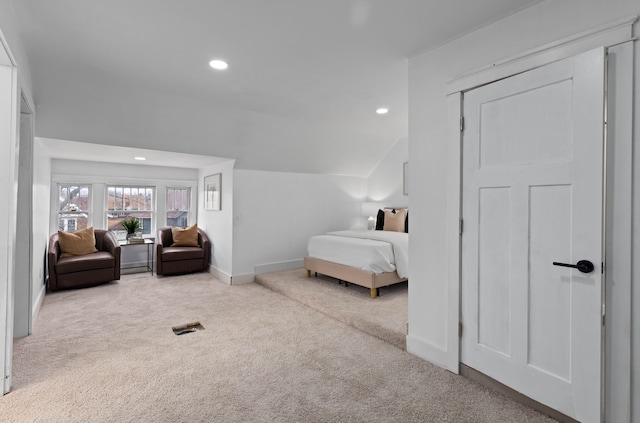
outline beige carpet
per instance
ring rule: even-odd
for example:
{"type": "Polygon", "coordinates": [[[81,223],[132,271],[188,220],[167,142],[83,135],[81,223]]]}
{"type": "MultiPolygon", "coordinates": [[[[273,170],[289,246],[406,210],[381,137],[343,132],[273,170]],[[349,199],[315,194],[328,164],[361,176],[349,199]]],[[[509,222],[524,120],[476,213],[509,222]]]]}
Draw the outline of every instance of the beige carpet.
{"type": "Polygon", "coordinates": [[[0,419],[4,422],[541,422],[553,421],[469,380],[438,368],[383,341],[257,284],[227,286],[206,274],[159,278],[146,274],[124,276],[120,282],[87,289],[47,294],[32,335],[14,342],[14,384],[12,392],[0,398],[0,419]],[[170,327],[198,320],[206,329],[177,337],[170,327]]]}
{"type": "Polygon", "coordinates": [[[256,282],[358,329],[377,337],[402,349],[406,349],[406,331],[408,316],[407,282],[397,284],[387,287],[380,288],[380,296],[373,301],[370,296],[370,289],[352,284],[347,285],[338,283],[337,279],[320,275],[307,278],[305,269],[294,269],[257,275],[256,282]]]}

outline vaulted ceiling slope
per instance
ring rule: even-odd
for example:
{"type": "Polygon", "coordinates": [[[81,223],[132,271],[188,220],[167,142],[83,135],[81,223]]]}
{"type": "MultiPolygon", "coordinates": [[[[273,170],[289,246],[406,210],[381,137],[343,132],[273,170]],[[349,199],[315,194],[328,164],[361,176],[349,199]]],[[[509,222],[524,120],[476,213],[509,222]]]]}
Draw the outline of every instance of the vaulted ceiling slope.
{"type": "Polygon", "coordinates": [[[32,71],[33,93],[37,107],[36,136],[55,139],[234,158],[237,168],[247,169],[368,176],[396,141],[408,135],[408,58],[444,42],[539,2],[535,0],[204,0],[14,0],[19,29],[32,71]],[[217,73],[207,65],[213,58],[222,58],[229,62],[229,69],[217,73]],[[387,115],[376,115],[375,110],[382,106],[390,108],[387,115]]]}

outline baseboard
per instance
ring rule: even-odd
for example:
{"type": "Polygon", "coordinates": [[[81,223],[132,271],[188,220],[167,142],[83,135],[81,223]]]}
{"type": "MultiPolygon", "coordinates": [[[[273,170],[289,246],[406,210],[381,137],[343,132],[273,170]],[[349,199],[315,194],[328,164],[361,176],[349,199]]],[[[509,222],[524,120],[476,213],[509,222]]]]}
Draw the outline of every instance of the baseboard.
{"type": "Polygon", "coordinates": [[[272,263],[261,265],[257,265],[254,267],[255,273],[235,275],[230,275],[213,266],[210,266],[210,273],[221,281],[226,283],[229,285],[236,285],[254,283],[256,274],[258,274],[304,267],[303,266],[303,260],[293,260],[284,262],[272,263]]]}
{"type": "Polygon", "coordinates": [[[230,285],[237,285],[250,283],[254,283],[255,281],[255,274],[251,273],[253,274],[236,275],[232,276],[231,279],[230,285]]]}
{"type": "Polygon", "coordinates": [[[539,402],[532,399],[484,374],[460,362],[461,375],[480,384],[498,392],[507,397],[517,402],[551,417],[562,423],[579,423],[578,421],[559,412],[539,402]]]}
{"type": "Polygon", "coordinates": [[[232,276],[226,273],[214,266],[210,265],[209,267],[209,271],[214,277],[227,284],[227,285],[231,285],[232,283],[232,276]]]}
{"type": "Polygon", "coordinates": [[[300,268],[304,267],[304,263],[303,259],[297,259],[288,261],[278,262],[263,264],[254,266],[254,271],[256,275],[266,273],[293,269],[300,268]]]}

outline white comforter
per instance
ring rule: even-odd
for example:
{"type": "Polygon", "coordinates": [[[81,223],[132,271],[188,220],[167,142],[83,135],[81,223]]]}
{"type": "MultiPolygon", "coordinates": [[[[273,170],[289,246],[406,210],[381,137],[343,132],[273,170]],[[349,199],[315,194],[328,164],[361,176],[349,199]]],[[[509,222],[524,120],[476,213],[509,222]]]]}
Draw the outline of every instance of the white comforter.
{"type": "MultiPolygon", "coordinates": [[[[392,247],[393,257],[387,257],[389,264],[375,264],[376,267],[365,269],[376,273],[381,273],[395,270],[401,278],[408,278],[408,234],[399,232],[387,231],[359,230],[345,230],[326,233],[327,235],[332,236],[380,241],[390,244],[392,247]]],[[[384,257],[389,255],[381,243],[380,248],[375,250],[375,254],[384,257]]],[[[351,265],[343,261],[347,258],[342,256],[338,259],[328,260],[338,262],[342,264],[351,265]]],[[[309,246],[313,250],[313,244],[311,239],[309,246]]],[[[340,255],[335,250],[336,255],[340,255]]]]}

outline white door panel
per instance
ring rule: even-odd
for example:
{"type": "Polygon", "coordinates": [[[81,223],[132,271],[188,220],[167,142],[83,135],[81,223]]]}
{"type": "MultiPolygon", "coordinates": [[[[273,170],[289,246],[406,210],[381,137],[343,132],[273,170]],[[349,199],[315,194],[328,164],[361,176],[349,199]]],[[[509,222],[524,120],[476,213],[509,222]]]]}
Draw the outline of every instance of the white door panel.
{"type": "Polygon", "coordinates": [[[569,416],[585,422],[600,421],[602,325],[602,243],[604,72],[604,49],[599,49],[472,90],[464,95],[465,129],[463,147],[463,216],[465,227],[462,242],[462,318],[464,329],[461,345],[461,361],[524,394],[569,416]],[[551,262],[575,263],[580,260],[590,260],[596,268],[590,273],[582,273],[575,269],[555,266],[551,262]]]}

